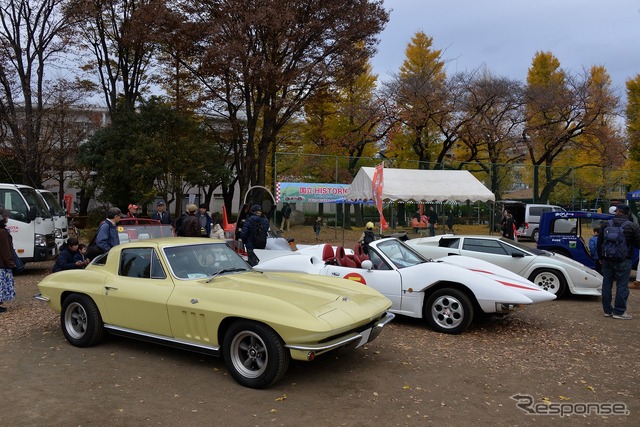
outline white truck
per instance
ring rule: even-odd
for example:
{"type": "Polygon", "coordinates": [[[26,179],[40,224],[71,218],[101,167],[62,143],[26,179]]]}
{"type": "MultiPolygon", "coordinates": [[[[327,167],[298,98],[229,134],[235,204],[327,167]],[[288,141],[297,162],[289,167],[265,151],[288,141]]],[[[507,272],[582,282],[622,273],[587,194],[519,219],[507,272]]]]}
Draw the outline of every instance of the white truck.
{"type": "Polygon", "coordinates": [[[59,250],[63,243],[65,243],[68,237],[68,222],[65,210],[61,206],[56,197],[52,192],[42,189],[35,189],[43,198],[53,218],[54,226],[54,235],[56,244],[59,250]]]}
{"type": "Polygon", "coordinates": [[[58,252],[54,236],[54,225],[53,218],[41,195],[33,188],[25,185],[6,183],[0,183],[0,207],[10,211],[9,219],[6,227],[11,233],[14,248],[22,261],[26,263],[51,260],[58,252]]]}

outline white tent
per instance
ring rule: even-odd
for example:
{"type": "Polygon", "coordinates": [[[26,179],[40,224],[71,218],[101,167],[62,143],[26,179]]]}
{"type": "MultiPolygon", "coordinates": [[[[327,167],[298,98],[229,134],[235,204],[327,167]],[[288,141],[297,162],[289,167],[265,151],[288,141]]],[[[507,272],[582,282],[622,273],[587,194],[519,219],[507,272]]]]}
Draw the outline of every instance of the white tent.
{"type": "MultiPolygon", "coordinates": [[[[495,201],[495,195],[468,171],[454,170],[422,170],[385,168],[383,172],[384,183],[382,200],[387,201],[438,202],[455,201],[460,202],[469,201],[473,202],[480,201],[495,201]]],[[[355,200],[367,200],[372,199],[372,183],[375,167],[362,167],[353,180],[345,196],[346,199],[355,200]]]]}

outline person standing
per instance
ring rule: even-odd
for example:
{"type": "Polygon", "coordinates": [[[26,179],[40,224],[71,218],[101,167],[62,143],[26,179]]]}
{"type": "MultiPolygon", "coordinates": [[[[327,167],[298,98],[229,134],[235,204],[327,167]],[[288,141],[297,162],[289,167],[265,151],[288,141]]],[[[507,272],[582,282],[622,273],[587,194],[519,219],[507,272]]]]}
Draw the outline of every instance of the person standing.
{"type": "Polygon", "coordinates": [[[501,228],[502,236],[511,240],[515,240],[514,230],[515,230],[513,217],[506,208],[503,212],[503,218],[501,222],[501,228]]]}
{"type": "Polygon", "coordinates": [[[186,209],[187,215],[182,222],[181,227],[182,232],[181,236],[188,237],[202,237],[200,223],[196,215],[196,212],[198,209],[195,204],[189,204],[186,209]]]}
{"type": "Polygon", "coordinates": [[[622,320],[629,320],[633,317],[626,312],[629,293],[629,283],[634,248],[640,248],[640,226],[629,219],[630,209],[628,205],[622,204],[616,206],[615,217],[611,220],[603,223],[599,231],[597,246],[598,256],[602,261],[602,273],[603,277],[602,290],[602,304],[605,317],[611,317],[622,320]],[[605,238],[605,234],[613,234],[612,231],[607,232],[607,228],[620,227],[623,234],[626,250],[626,254],[614,257],[607,255],[607,247],[611,241],[605,238]],[[616,292],[614,305],[611,304],[613,283],[614,279],[616,283],[616,292]]]}
{"type": "Polygon", "coordinates": [[[207,213],[207,204],[203,203],[199,205],[199,209],[196,215],[198,219],[200,226],[200,232],[202,237],[210,237],[212,224],[212,220],[211,216],[207,213]]]}
{"type": "Polygon", "coordinates": [[[438,221],[438,216],[433,207],[429,207],[429,228],[430,236],[435,236],[436,234],[437,223],[438,221]]]}
{"type": "Polygon", "coordinates": [[[281,224],[280,231],[284,231],[285,229],[285,224],[286,226],[286,231],[289,231],[290,227],[290,221],[291,211],[292,213],[291,207],[288,202],[285,202],[282,207],[281,212],[282,219],[281,224]]]}
{"type": "Polygon", "coordinates": [[[113,207],[108,210],[106,220],[101,223],[96,234],[94,251],[90,251],[88,257],[92,259],[99,254],[108,252],[113,247],[120,244],[119,235],[118,236],[117,225],[121,221],[122,213],[120,209],[116,207],[113,207]]]}
{"type": "Polygon", "coordinates": [[[315,235],[316,241],[318,241],[322,225],[322,217],[318,216],[314,224],[313,228],[315,235]]]}
{"type": "Polygon", "coordinates": [[[224,240],[225,238],[225,233],[223,228],[221,224],[221,220],[219,215],[216,215],[214,220],[213,218],[213,224],[210,237],[213,238],[224,240]]]}
{"type": "Polygon", "coordinates": [[[241,238],[248,255],[248,263],[252,266],[258,265],[259,259],[255,254],[254,249],[265,249],[266,245],[267,234],[269,227],[269,223],[268,219],[262,216],[261,208],[258,204],[251,206],[251,215],[243,224],[241,238]]]}
{"type": "Polygon", "coordinates": [[[13,257],[14,250],[13,246],[12,237],[6,228],[6,224],[11,212],[0,207],[0,313],[5,312],[7,309],[3,306],[3,302],[15,300],[15,286],[13,273],[12,269],[16,266],[13,257]]]}
{"type": "Polygon", "coordinates": [[[172,224],[172,219],[170,213],[166,210],[166,206],[164,201],[159,201],[157,204],[156,211],[152,214],[152,219],[159,220],[161,224],[172,224]]]}
{"type": "Polygon", "coordinates": [[[136,218],[138,214],[138,206],[134,204],[129,204],[128,207],[128,211],[126,217],[129,218],[136,218]]]}
{"type": "Polygon", "coordinates": [[[596,267],[596,271],[600,273],[602,272],[602,268],[600,260],[598,256],[597,246],[597,242],[599,233],[599,228],[593,228],[593,234],[588,243],[589,245],[589,251],[592,258],[595,262],[596,267]]]}
{"type": "Polygon", "coordinates": [[[454,224],[454,217],[452,209],[451,211],[450,209],[446,217],[446,225],[450,233],[453,234],[454,232],[453,228],[454,224]]]}

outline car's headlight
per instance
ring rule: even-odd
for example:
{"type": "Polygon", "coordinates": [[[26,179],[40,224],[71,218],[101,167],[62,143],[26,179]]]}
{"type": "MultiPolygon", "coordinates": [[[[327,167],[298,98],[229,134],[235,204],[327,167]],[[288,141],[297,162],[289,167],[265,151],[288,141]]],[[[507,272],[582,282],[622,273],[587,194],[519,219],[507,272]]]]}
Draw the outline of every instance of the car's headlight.
{"type": "Polygon", "coordinates": [[[54,231],[54,236],[56,239],[60,239],[63,238],[63,234],[62,229],[58,228],[57,227],[54,231]]]}
{"type": "Polygon", "coordinates": [[[35,237],[35,246],[47,247],[46,239],[46,236],[42,234],[36,234],[35,237]]]}

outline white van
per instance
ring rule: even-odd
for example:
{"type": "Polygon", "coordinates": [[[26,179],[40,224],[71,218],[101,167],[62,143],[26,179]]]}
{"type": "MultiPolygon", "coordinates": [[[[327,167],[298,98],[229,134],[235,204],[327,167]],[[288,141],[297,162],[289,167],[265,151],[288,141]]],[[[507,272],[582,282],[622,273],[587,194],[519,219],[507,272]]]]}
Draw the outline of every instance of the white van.
{"type": "Polygon", "coordinates": [[[54,237],[54,224],[52,216],[41,195],[36,190],[29,186],[4,183],[0,183],[0,207],[9,210],[10,214],[6,228],[10,231],[16,252],[23,262],[33,262],[51,260],[57,253],[57,248],[54,237]]]}
{"type": "MultiPolygon", "coordinates": [[[[557,205],[539,204],[526,204],[524,211],[524,219],[523,223],[518,223],[519,228],[517,229],[518,237],[529,238],[535,241],[538,240],[540,217],[543,212],[565,212],[565,209],[557,205]]],[[[564,220],[555,222],[556,231],[560,233],[567,233],[575,230],[575,220],[564,220]]]]}
{"type": "Polygon", "coordinates": [[[54,235],[56,244],[59,250],[63,243],[68,239],[68,222],[65,210],[59,204],[58,200],[52,192],[42,189],[35,190],[42,196],[49,210],[53,217],[54,227],[54,235]]]}

